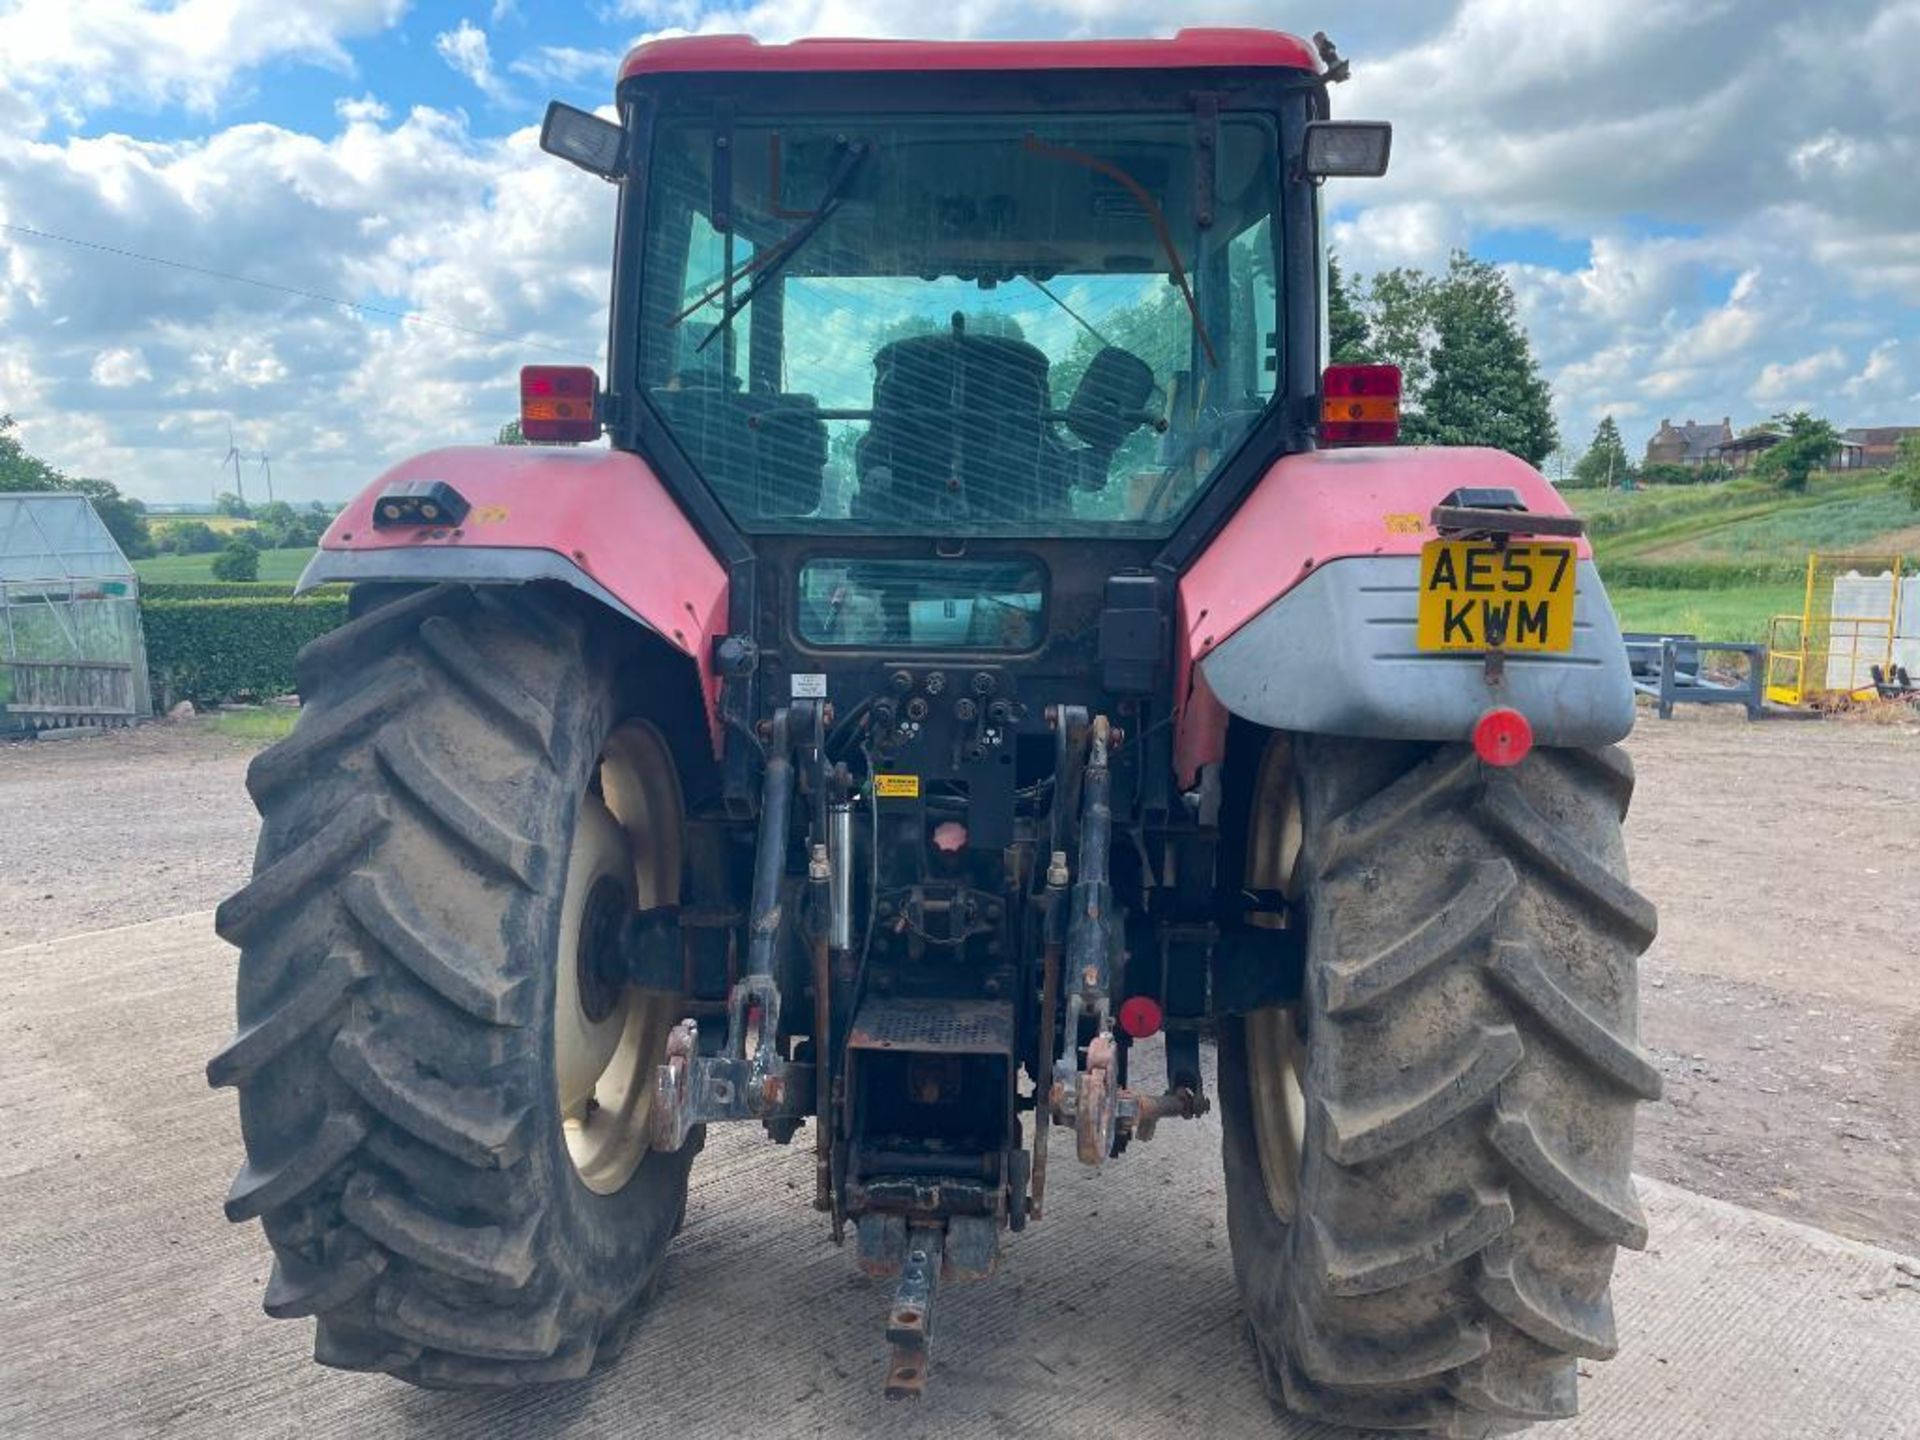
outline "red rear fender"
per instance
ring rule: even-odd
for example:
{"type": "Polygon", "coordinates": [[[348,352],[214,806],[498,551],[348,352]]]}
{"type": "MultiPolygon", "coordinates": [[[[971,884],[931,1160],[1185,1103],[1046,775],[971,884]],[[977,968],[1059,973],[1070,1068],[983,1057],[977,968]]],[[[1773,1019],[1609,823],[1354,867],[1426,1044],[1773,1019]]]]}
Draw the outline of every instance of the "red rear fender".
{"type": "Polygon", "coordinates": [[[710,722],[716,717],[717,679],[711,664],[711,640],[725,629],[728,593],[726,572],[645,462],[631,453],[594,448],[487,446],[436,449],[391,468],[351,502],[330,526],[299,588],[330,581],[462,582],[476,584],[555,582],[569,585],[655,633],[694,661],[699,674],[710,722]],[[375,501],[395,485],[444,481],[470,506],[459,526],[376,529],[372,524],[375,501]]]}
{"type": "MultiPolygon", "coordinates": [[[[1434,507],[1460,487],[1511,489],[1533,513],[1568,514],[1562,496],[1533,467],[1505,452],[1479,448],[1408,447],[1339,449],[1291,455],[1277,462],[1179,582],[1176,763],[1183,780],[1222,756],[1230,713],[1275,727],[1394,738],[1464,739],[1488,702],[1477,660],[1415,653],[1412,638],[1419,552],[1434,535],[1428,519],[1434,507]]],[[[1631,685],[1613,617],[1582,539],[1575,651],[1567,656],[1510,657],[1508,683],[1544,744],[1600,744],[1620,737],[1631,723],[1631,685]]]]}

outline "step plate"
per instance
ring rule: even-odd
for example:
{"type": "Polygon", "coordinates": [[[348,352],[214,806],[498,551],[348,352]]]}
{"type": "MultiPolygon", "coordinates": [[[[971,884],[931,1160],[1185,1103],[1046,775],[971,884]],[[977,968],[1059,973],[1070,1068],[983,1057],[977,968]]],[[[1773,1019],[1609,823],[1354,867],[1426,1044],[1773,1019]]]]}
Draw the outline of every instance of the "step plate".
{"type": "Polygon", "coordinates": [[[1012,1055],[1015,1037],[1013,1008],[1010,1002],[870,997],[859,1007],[848,1040],[849,1049],[866,1050],[1012,1055]]]}

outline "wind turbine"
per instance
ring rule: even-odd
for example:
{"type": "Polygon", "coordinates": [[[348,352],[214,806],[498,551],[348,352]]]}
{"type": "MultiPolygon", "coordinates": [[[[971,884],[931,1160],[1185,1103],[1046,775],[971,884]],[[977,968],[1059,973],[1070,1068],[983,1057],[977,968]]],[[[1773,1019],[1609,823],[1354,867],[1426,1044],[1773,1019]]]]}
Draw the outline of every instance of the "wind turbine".
{"type": "Polygon", "coordinates": [[[271,506],[274,502],[274,498],[269,454],[263,449],[256,457],[263,473],[268,497],[268,502],[271,506]]]}
{"type": "Polygon", "coordinates": [[[231,461],[236,475],[236,493],[243,506],[245,505],[244,483],[241,470],[242,454],[236,444],[231,424],[229,421],[229,450],[221,462],[222,469],[231,461]]]}

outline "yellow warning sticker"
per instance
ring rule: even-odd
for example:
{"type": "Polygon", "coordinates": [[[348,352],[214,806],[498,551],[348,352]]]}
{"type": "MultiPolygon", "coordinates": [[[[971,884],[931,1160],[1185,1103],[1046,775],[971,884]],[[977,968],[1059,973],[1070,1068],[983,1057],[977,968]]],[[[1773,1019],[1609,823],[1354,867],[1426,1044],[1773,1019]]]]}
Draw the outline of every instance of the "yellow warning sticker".
{"type": "Polygon", "coordinates": [[[910,774],[875,774],[873,778],[875,795],[884,798],[919,798],[921,784],[919,776],[910,774]]]}
{"type": "Polygon", "coordinates": [[[1411,534],[1420,533],[1424,528],[1424,523],[1418,514],[1400,512],[1383,514],[1384,526],[1387,532],[1393,534],[1411,534]]]}

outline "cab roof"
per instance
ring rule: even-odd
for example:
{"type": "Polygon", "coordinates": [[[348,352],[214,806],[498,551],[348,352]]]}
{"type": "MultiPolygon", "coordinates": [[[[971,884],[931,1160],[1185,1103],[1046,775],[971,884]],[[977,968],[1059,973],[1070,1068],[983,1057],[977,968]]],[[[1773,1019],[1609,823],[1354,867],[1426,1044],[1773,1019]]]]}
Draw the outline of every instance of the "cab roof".
{"type": "Polygon", "coordinates": [[[1050,41],[918,41],[833,38],[812,38],[765,46],[750,36],[733,34],[662,38],[639,44],[624,58],[620,80],[653,75],[699,73],[794,73],[1108,70],[1121,69],[1280,69],[1313,72],[1318,68],[1311,45],[1290,34],[1253,28],[1196,28],[1181,30],[1171,38],[1050,41]]]}

